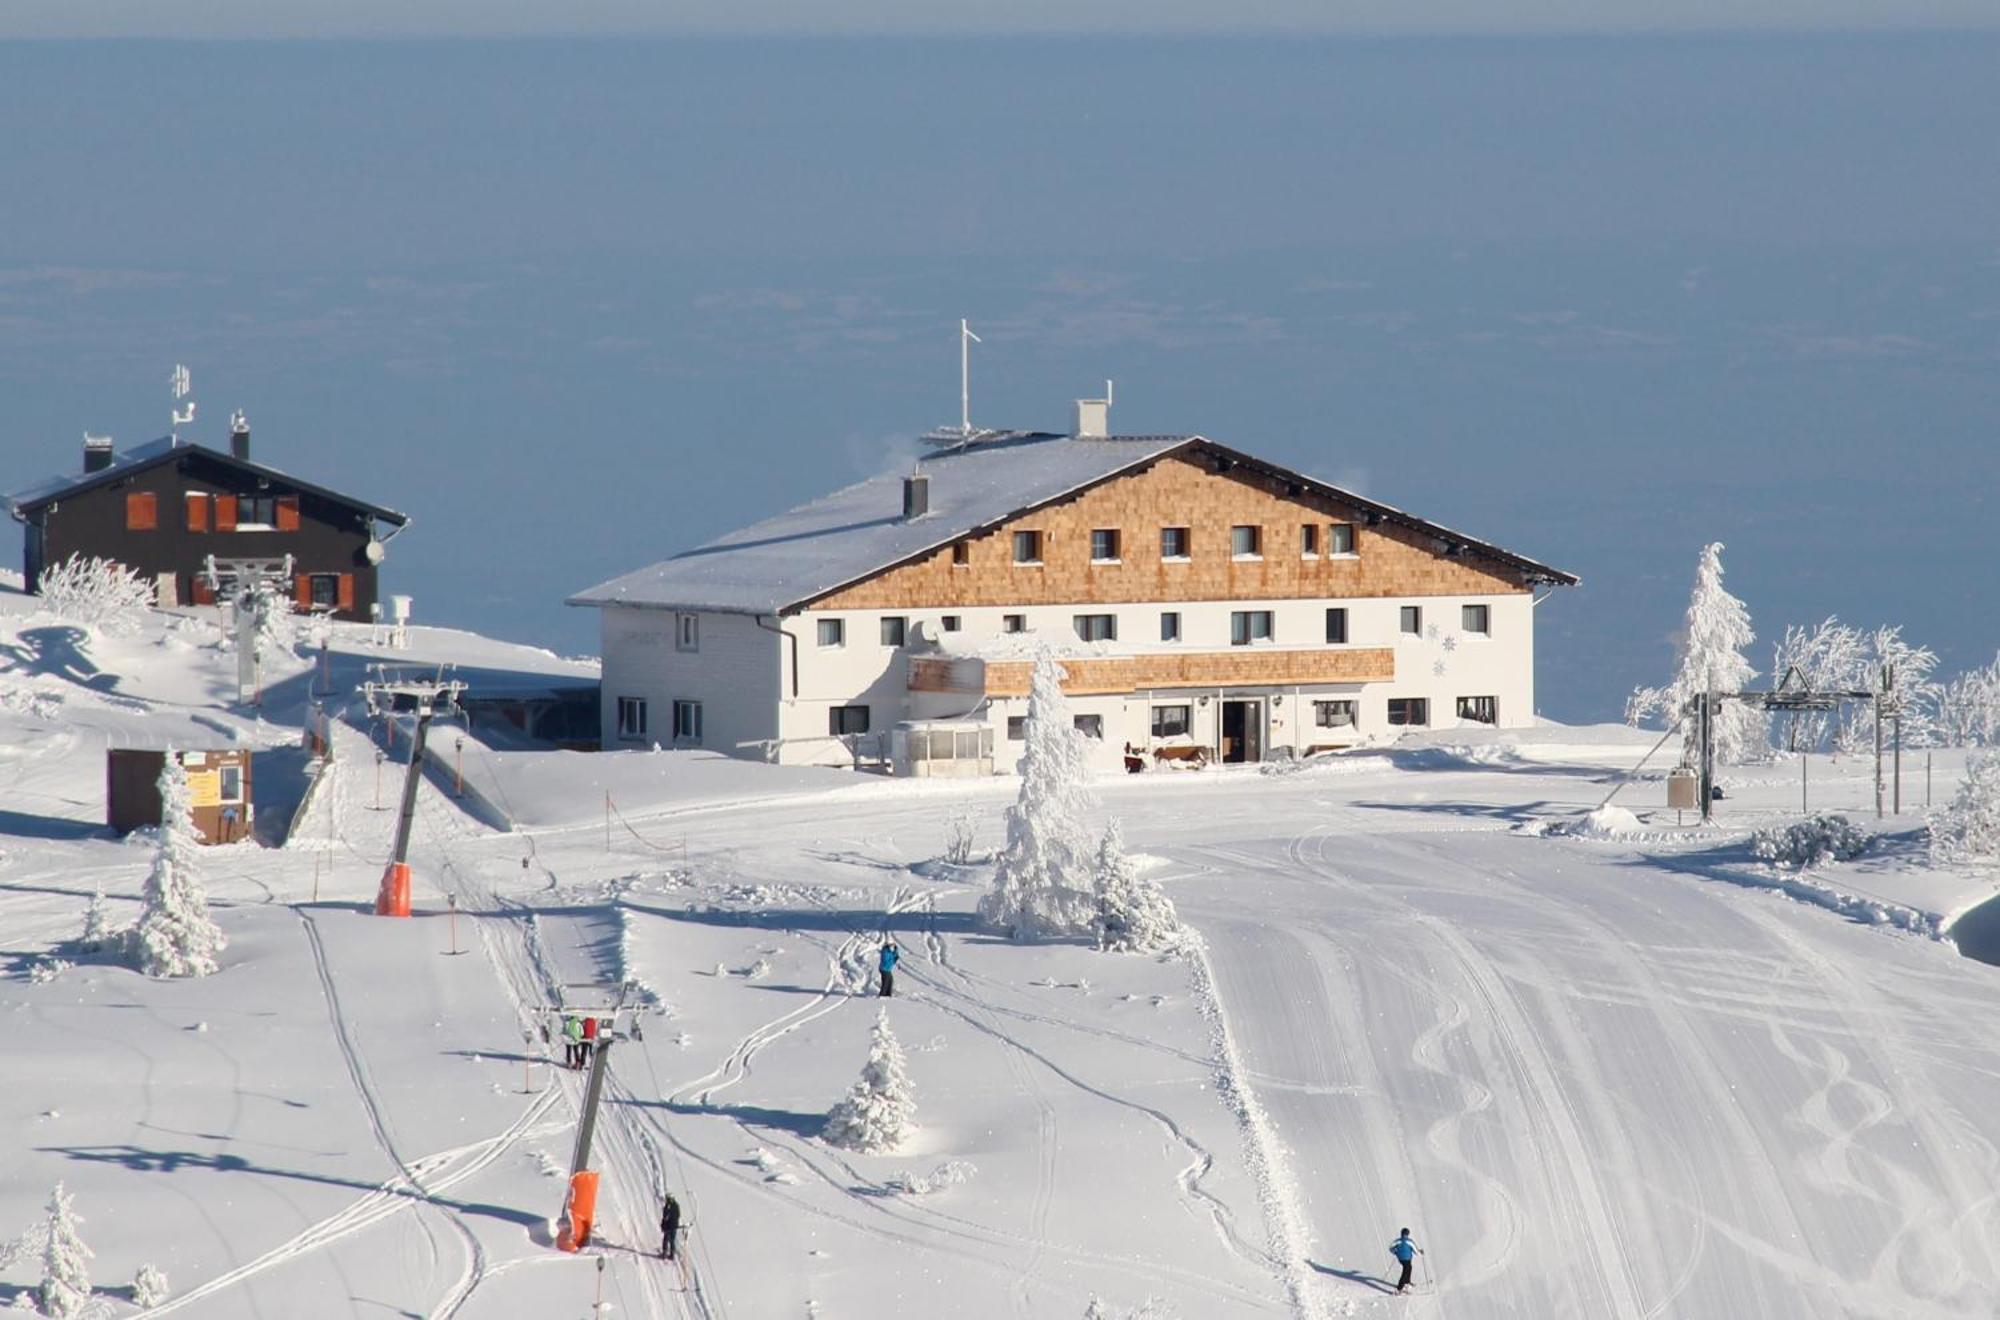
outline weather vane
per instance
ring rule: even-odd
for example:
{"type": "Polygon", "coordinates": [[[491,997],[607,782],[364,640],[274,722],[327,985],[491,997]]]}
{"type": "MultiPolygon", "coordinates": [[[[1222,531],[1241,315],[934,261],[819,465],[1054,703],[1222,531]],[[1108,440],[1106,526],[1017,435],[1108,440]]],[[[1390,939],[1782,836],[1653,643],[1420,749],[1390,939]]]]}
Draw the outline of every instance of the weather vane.
{"type": "Polygon", "coordinates": [[[193,423],[197,407],[196,401],[188,397],[191,391],[191,377],[188,366],[177,363],[170,378],[170,383],[174,404],[170,409],[172,424],[175,428],[193,423]],[[184,410],[179,404],[184,398],[186,402],[184,410]]]}

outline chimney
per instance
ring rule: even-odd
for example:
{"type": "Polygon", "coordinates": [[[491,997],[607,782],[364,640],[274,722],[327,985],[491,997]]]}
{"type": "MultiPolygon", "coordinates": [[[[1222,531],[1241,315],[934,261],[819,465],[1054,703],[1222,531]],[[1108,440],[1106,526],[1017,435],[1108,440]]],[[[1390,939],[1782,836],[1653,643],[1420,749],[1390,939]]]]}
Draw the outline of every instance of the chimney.
{"type": "Polygon", "coordinates": [[[1075,418],[1073,432],[1075,438],[1103,438],[1109,435],[1108,421],[1113,399],[1112,381],[1107,380],[1105,395],[1102,399],[1080,399],[1075,401],[1075,418]]]}
{"type": "Polygon", "coordinates": [[[922,473],[915,473],[903,479],[903,518],[907,521],[922,517],[928,512],[929,476],[922,473]]]}
{"type": "Polygon", "coordinates": [[[94,436],[85,431],[84,438],[83,469],[86,474],[100,471],[110,466],[114,457],[113,436],[94,436]]]}
{"type": "Polygon", "coordinates": [[[240,408],[232,413],[230,444],[232,457],[237,460],[247,462],[250,457],[250,432],[244,412],[240,408]]]}

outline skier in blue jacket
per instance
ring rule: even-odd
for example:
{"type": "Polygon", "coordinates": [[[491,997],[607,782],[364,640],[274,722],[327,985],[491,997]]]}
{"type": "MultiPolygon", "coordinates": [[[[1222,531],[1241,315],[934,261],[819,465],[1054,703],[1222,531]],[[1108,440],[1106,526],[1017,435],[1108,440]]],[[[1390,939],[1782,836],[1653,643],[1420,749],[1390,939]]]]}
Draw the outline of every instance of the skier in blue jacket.
{"type": "Polygon", "coordinates": [[[885,941],[879,954],[880,992],[881,997],[892,997],[894,984],[894,968],[900,956],[897,947],[892,941],[885,941]]]}
{"type": "Polygon", "coordinates": [[[1400,1262],[1401,1271],[1396,1290],[1397,1294],[1405,1292],[1411,1285],[1413,1263],[1415,1256],[1422,1254],[1422,1249],[1415,1244],[1411,1238],[1409,1229],[1405,1227],[1400,1230],[1399,1236],[1389,1247],[1392,1256],[1400,1262]]]}

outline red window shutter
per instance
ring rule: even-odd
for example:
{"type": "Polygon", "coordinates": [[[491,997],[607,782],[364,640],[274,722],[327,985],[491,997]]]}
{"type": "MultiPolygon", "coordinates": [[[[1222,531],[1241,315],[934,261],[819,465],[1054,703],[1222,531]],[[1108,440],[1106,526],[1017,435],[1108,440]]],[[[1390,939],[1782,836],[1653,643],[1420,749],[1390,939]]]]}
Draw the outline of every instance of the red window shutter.
{"type": "Polygon", "coordinates": [[[128,492],[126,499],[126,530],[153,530],[157,528],[157,498],[153,492],[128,492]]]}
{"type": "Polygon", "coordinates": [[[191,600],[194,605],[200,606],[213,605],[215,601],[214,590],[202,575],[198,574],[193,576],[191,583],[191,600]]]}
{"type": "Polygon", "coordinates": [[[295,496],[283,496],[276,500],[276,528],[280,531],[297,531],[300,525],[299,498],[295,496]]]}
{"type": "Polygon", "coordinates": [[[338,574],[337,595],[337,607],[342,610],[353,610],[355,601],[354,576],[350,573],[338,574]]]}
{"type": "Polygon", "coordinates": [[[238,512],[238,498],[234,495],[218,493],[215,497],[215,527],[217,531],[233,531],[237,528],[238,512]]]}
{"type": "Polygon", "coordinates": [[[209,527],[210,497],[205,493],[190,492],[185,495],[186,506],[186,528],[192,532],[206,532],[209,527]]]}
{"type": "Polygon", "coordinates": [[[302,573],[295,575],[295,604],[301,610],[309,609],[313,603],[311,577],[307,574],[302,573]]]}

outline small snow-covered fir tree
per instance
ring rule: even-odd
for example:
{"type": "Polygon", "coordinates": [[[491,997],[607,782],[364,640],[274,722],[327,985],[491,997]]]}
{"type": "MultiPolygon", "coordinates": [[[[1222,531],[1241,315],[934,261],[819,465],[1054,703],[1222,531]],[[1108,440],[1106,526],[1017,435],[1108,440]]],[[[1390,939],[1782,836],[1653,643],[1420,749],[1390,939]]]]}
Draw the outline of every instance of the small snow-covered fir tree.
{"type": "Polygon", "coordinates": [[[74,1212],[63,1184],[57,1182],[47,1203],[47,1222],[43,1248],[43,1277],[38,1291],[42,1313],[57,1320],[72,1320],[82,1314],[90,1296],[87,1261],[95,1254],[82,1242],[78,1226],[83,1221],[74,1212]]]}
{"type": "Polygon", "coordinates": [[[1974,755],[1968,761],[1964,779],[1952,801],[1932,815],[1928,823],[1930,850],[1934,864],[1944,865],[1957,863],[1988,864],[2000,863],[2000,752],[1974,755]]]}
{"type": "Polygon", "coordinates": [[[2000,742],[2000,656],[1990,666],[1968,671],[1937,685],[1934,703],[1938,725],[1938,736],[1940,745],[1958,747],[1989,746],[2000,742]]]}
{"type": "Polygon", "coordinates": [[[1174,905],[1155,882],[1140,873],[1125,852],[1120,825],[1115,818],[1109,822],[1098,847],[1094,873],[1099,948],[1107,951],[1149,953],[1175,947],[1184,934],[1174,905]]]}
{"type": "Polygon", "coordinates": [[[948,816],[945,825],[945,847],[942,860],[952,865],[964,866],[969,864],[972,856],[975,826],[971,812],[957,811],[948,816]]]}
{"type": "Polygon", "coordinates": [[[1085,934],[1090,930],[1096,914],[1092,876],[1095,847],[1081,817],[1092,800],[1086,777],[1084,748],[1061,687],[1063,672],[1050,649],[1038,648],[1029,693],[1021,783],[1017,801],[1006,812],[1006,843],[997,862],[992,889],[978,903],[981,921],[1020,940],[1085,934]]]}
{"type": "Polygon", "coordinates": [[[64,562],[43,569],[36,588],[47,610],[58,617],[115,635],[128,635],[137,631],[156,601],[156,589],[140,575],[109,560],[72,554],[64,562]]]}
{"type": "Polygon", "coordinates": [[[131,935],[132,953],[140,970],[154,977],[207,976],[219,969],[217,957],[227,941],[210,916],[198,862],[199,840],[192,821],[191,793],[185,771],[175,753],[168,751],[158,783],[163,808],[157,852],[145,886],[143,914],[131,935]]]}
{"type": "MultiPolygon", "coordinates": [[[[1731,692],[1743,689],[1758,673],[1743,651],[1755,640],[1747,607],[1722,586],[1721,542],[1707,544],[1701,553],[1680,644],[1676,677],[1666,687],[1637,689],[1628,703],[1628,717],[1635,723],[1657,712],[1672,722],[1685,717],[1685,746],[1689,760],[1699,752],[1699,726],[1691,711],[1695,696],[1706,691],[1731,692]]],[[[1740,701],[1720,702],[1712,726],[1713,750],[1718,763],[1740,763],[1767,746],[1765,713],[1740,701]]]]}
{"type": "Polygon", "coordinates": [[[99,953],[112,945],[114,937],[109,927],[109,920],[101,880],[97,885],[86,909],[82,931],[77,941],[78,951],[85,953],[99,953]]]}
{"type": "Polygon", "coordinates": [[[886,1008],[880,1011],[872,1032],[870,1054],[859,1079],[828,1114],[821,1136],[830,1144],[861,1153],[881,1153],[896,1150],[912,1129],[915,1109],[914,1088],[907,1074],[904,1052],[889,1025],[886,1008]]]}
{"type": "Polygon", "coordinates": [[[163,1303],[168,1299],[170,1292],[167,1276],[153,1264],[141,1264],[134,1281],[131,1297],[134,1304],[144,1309],[150,1309],[163,1303]]]}

